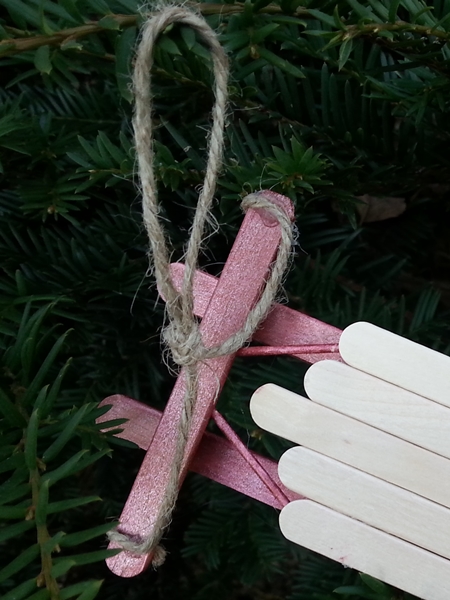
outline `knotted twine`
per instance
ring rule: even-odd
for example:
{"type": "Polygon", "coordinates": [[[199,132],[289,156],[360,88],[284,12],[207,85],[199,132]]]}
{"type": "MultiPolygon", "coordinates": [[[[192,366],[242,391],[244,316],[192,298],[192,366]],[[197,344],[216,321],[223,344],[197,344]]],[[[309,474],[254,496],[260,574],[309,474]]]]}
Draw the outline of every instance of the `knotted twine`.
{"type": "Polygon", "coordinates": [[[201,15],[181,6],[167,6],[148,20],[144,26],[136,57],[133,78],[135,109],[133,124],[139,173],[143,198],[143,217],[151,248],[150,259],[158,287],[166,302],[166,309],[169,322],[162,335],[163,340],[170,350],[175,363],[184,368],[185,394],[178,429],[177,442],[165,495],[151,533],[148,537],[129,536],[116,530],[109,533],[109,538],[124,549],[136,554],[153,553],[153,566],[158,566],[164,562],[165,552],[159,544],[165,530],[169,525],[178,494],[180,476],[198,392],[198,365],[205,360],[233,354],[247,342],[270,309],[289,261],[293,239],[292,226],[286,213],[259,193],[251,194],[244,199],[241,205],[244,211],[251,209],[265,209],[278,220],[281,227],[281,244],[260,299],[249,313],[246,321],[242,328],[220,345],[208,349],[204,346],[193,310],[193,284],[205,226],[210,216],[210,210],[222,161],[225,121],[227,105],[228,60],[214,32],[201,15]],[[163,227],[160,222],[154,166],[151,78],[155,43],[159,35],[171,24],[176,22],[187,25],[197,31],[210,50],[213,62],[215,103],[212,112],[212,126],[208,141],[206,172],[191,230],[185,257],[185,267],[181,293],[176,290],[170,276],[170,255],[163,227]]]}

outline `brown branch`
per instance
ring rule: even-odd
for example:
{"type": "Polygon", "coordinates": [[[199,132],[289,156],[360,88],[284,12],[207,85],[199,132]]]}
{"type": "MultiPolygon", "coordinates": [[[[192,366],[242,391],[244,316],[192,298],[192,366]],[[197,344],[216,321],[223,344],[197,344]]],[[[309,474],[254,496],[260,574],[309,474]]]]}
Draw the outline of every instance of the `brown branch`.
{"type": "MultiPolygon", "coordinates": [[[[90,35],[110,30],[110,27],[105,27],[101,20],[93,21],[80,26],[61,30],[49,35],[28,35],[24,32],[11,27],[6,27],[7,31],[20,36],[0,41],[0,57],[8,56],[36,49],[42,46],[59,46],[70,41],[84,38],[90,35]]],[[[382,31],[403,32],[409,32],[424,36],[434,36],[442,40],[449,41],[450,36],[448,32],[428,26],[413,24],[402,21],[391,23],[349,24],[342,33],[343,37],[357,37],[367,35],[376,35],[382,31]]],[[[227,16],[244,12],[244,3],[226,4],[208,4],[193,4],[204,16],[215,15],[227,16]]],[[[109,21],[114,20],[121,29],[137,25],[140,17],[136,15],[111,14],[107,16],[109,21]]],[[[273,4],[269,4],[261,9],[260,13],[275,15],[285,13],[281,7],[273,4]]],[[[312,17],[307,9],[300,7],[294,11],[293,16],[300,17],[312,17]]]]}
{"type": "MultiPolygon", "coordinates": [[[[82,38],[106,30],[106,28],[100,25],[98,21],[81,26],[62,30],[50,35],[41,35],[12,39],[8,39],[0,41],[0,56],[7,56],[35,49],[45,45],[54,46],[60,45],[66,42],[82,38]]],[[[137,15],[108,15],[122,28],[130,27],[137,23],[137,15]]]]}
{"type": "MultiPolygon", "coordinates": [[[[110,27],[103,26],[101,20],[91,22],[81,26],[61,30],[50,35],[35,35],[5,39],[0,42],[0,57],[8,56],[36,49],[44,45],[54,46],[58,46],[73,40],[77,40],[93,34],[104,32],[110,30],[110,27]]],[[[243,12],[244,8],[244,4],[238,3],[233,5],[211,4],[199,4],[194,6],[204,15],[221,15],[225,16],[243,12]]],[[[134,26],[138,23],[139,15],[133,15],[111,14],[107,16],[109,20],[114,20],[120,28],[125,28],[134,26]]],[[[282,14],[283,12],[281,8],[275,5],[268,5],[260,11],[269,14],[282,14]]],[[[300,8],[295,12],[295,16],[306,16],[309,12],[304,9],[300,8]]],[[[10,28],[9,31],[17,34],[17,30],[10,28]]]]}
{"type": "MultiPolygon", "coordinates": [[[[45,523],[40,523],[36,522],[37,537],[37,541],[40,547],[41,561],[41,572],[37,579],[38,588],[44,586],[49,592],[51,600],[60,600],[60,591],[58,583],[51,573],[53,565],[51,550],[46,549],[46,544],[51,538],[45,523]]],[[[32,503],[35,510],[38,505],[40,493],[40,487],[41,479],[38,467],[30,471],[30,481],[32,492],[32,503]]]]}
{"type": "Polygon", "coordinates": [[[374,23],[362,25],[350,25],[348,28],[348,33],[353,33],[357,35],[361,35],[370,34],[375,35],[382,31],[401,32],[406,32],[415,33],[424,36],[433,36],[446,41],[450,40],[450,34],[443,30],[434,29],[434,27],[418,25],[402,21],[398,21],[394,23],[374,23]]]}

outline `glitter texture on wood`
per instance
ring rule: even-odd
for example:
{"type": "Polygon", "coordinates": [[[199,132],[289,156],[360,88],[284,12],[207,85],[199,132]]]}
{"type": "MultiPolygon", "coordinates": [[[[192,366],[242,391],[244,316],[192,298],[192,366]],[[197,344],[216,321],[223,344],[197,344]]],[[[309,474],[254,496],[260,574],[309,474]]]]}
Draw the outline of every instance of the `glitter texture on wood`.
{"type": "MultiPolygon", "coordinates": [[[[280,228],[277,221],[269,214],[263,211],[250,209],[247,213],[219,280],[206,309],[200,328],[204,346],[210,347],[220,344],[242,327],[249,312],[258,299],[281,240],[280,228]]],[[[185,391],[184,376],[181,371],[143,462],[120,518],[118,531],[138,541],[148,536],[157,515],[165,491],[174,454],[179,419],[185,391]]],[[[199,391],[190,436],[183,463],[180,485],[194,456],[212,412],[216,398],[225,381],[234,359],[232,355],[209,360],[199,366],[199,391]]],[[[124,577],[131,577],[143,572],[151,562],[151,555],[135,555],[125,550],[108,559],[107,564],[113,572],[124,577]]],[[[287,199],[279,195],[267,193],[267,197],[282,207],[293,218],[292,205],[287,199]]],[[[110,548],[118,547],[112,542],[110,548]]]]}

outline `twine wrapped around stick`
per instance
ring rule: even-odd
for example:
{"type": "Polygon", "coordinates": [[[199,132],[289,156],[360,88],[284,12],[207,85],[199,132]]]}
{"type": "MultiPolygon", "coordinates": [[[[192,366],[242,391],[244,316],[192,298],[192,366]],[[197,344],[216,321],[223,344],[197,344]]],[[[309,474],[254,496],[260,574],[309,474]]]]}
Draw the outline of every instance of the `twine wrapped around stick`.
{"type": "Polygon", "coordinates": [[[144,26],[135,62],[133,81],[135,100],[135,112],[133,122],[138,165],[143,197],[143,217],[151,248],[150,258],[158,287],[165,299],[169,323],[163,332],[163,339],[171,351],[174,362],[184,368],[186,390],[178,430],[177,444],[165,496],[150,536],[137,540],[116,530],[109,533],[109,538],[124,549],[136,554],[153,553],[153,565],[157,566],[163,563],[165,552],[159,544],[165,530],[169,525],[178,494],[180,474],[196,402],[198,389],[198,364],[206,360],[234,353],[246,343],[270,309],[289,261],[293,239],[292,227],[289,218],[283,210],[258,193],[248,195],[242,203],[242,209],[257,208],[269,211],[279,222],[281,227],[281,245],[260,299],[249,313],[244,327],[218,346],[210,348],[204,346],[193,311],[193,283],[205,226],[209,216],[222,160],[227,102],[228,60],[214,32],[201,15],[181,6],[168,6],[150,18],[144,26]],[[172,23],[182,23],[195,29],[210,49],[213,62],[215,103],[212,112],[212,125],[208,142],[206,175],[199,198],[186,253],[184,277],[181,292],[177,292],[170,277],[170,255],[163,228],[158,217],[159,209],[154,168],[151,78],[155,42],[164,29],[172,23]]]}

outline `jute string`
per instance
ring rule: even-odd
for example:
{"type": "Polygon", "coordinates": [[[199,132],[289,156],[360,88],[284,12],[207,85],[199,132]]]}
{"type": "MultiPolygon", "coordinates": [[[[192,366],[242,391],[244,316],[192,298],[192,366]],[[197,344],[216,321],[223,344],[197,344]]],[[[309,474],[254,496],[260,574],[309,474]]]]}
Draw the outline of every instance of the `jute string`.
{"type": "Polygon", "coordinates": [[[135,101],[135,112],[133,122],[138,165],[143,197],[143,218],[149,239],[151,251],[150,257],[159,290],[166,300],[168,325],[163,332],[163,340],[170,350],[175,363],[183,367],[186,390],[178,430],[175,452],[165,495],[149,536],[129,536],[116,530],[109,533],[110,539],[126,550],[136,554],[153,553],[153,563],[155,567],[163,563],[165,552],[158,544],[170,522],[178,493],[180,477],[198,392],[198,364],[206,360],[234,353],[247,342],[270,309],[289,261],[292,244],[292,226],[285,212],[258,193],[248,195],[242,203],[243,210],[260,208],[270,212],[280,222],[282,242],[259,301],[250,312],[243,327],[219,346],[208,348],[204,346],[193,310],[193,285],[205,224],[208,220],[221,164],[224,141],[224,128],[227,105],[228,60],[214,32],[201,16],[182,6],[168,6],[149,19],[144,26],[136,57],[133,78],[135,101]],[[154,168],[151,78],[155,42],[166,27],[175,22],[187,25],[197,31],[210,50],[213,62],[215,103],[212,112],[212,125],[208,141],[206,174],[195,214],[185,257],[185,269],[181,293],[175,289],[170,276],[170,255],[164,230],[159,219],[159,209],[154,168]]]}

